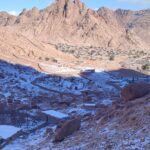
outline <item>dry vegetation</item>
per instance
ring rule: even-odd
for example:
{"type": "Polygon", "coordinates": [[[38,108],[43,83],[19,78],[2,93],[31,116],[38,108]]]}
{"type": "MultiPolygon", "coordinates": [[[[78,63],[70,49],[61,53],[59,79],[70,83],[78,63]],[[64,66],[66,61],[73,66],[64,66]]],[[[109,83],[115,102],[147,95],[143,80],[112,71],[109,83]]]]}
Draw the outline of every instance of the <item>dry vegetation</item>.
{"type": "Polygon", "coordinates": [[[128,50],[120,50],[122,49],[115,50],[115,49],[99,47],[89,46],[84,47],[84,46],[81,47],[68,45],[66,44],[59,44],[55,45],[56,49],[61,51],[67,53],[74,55],[77,58],[79,58],[93,60],[101,60],[108,61],[106,60],[115,61],[116,58],[124,58],[120,63],[123,68],[126,68],[136,70],[145,73],[150,74],[150,52],[145,50],[140,50],[134,49],[128,50]]]}

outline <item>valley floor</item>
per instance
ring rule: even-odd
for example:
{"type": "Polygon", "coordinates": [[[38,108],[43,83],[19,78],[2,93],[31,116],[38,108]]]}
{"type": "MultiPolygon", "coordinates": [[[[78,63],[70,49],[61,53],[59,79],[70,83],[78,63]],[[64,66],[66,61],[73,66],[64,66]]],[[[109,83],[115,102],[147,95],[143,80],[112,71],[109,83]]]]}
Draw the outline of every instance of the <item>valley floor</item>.
{"type": "MultiPolygon", "coordinates": [[[[115,150],[123,149],[127,150],[129,149],[133,150],[137,149],[142,150],[147,150],[150,148],[149,123],[150,123],[149,108],[150,97],[149,96],[142,99],[138,99],[135,103],[123,103],[120,97],[120,91],[125,85],[132,82],[141,81],[150,82],[149,76],[136,72],[137,71],[123,69],[111,71],[106,71],[100,68],[99,69],[84,67],[86,68],[76,68],[76,75],[71,76],[42,73],[28,66],[19,65],[0,60],[0,85],[1,89],[0,96],[1,99],[0,104],[1,107],[0,124],[6,124],[15,126],[22,129],[23,133],[12,141],[7,143],[3,148],[5,150],[18,150],[23,149],[30,150],[30,149],[56,150],[63,149],[74,150],[111,149],[115,150]],[[47,123],[39,114],[47,110],[53,110],[58,111],[67,115],[70,117],[81,117],[82,119],[81,129],[65,139],[62,143],[53,143],[55,129],[58,124],[51,121],[47,123]]],[[[54,66],[59,70],[58,65],[54,66]]],[[[53,69],[54,67],[50,68],[48,69],[53,69]]]]}

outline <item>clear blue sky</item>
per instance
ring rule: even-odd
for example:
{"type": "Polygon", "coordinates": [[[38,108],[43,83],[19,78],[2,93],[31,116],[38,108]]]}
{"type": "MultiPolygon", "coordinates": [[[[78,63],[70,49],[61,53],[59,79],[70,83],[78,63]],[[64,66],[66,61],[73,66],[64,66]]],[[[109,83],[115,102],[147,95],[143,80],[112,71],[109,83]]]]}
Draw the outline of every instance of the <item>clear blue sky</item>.
{"type": "MultiPolygon", "coordinates": [[[[80,0],[83,2],[89,7],[95,9],[96,9],[103,6],[108,7],[114,9],[118,8],[129,9],[133,10],[146,9],[150,8],[150,0],[80,0]]],[[[31,8],[35,6],[41,9],[49,5],[53,0],[0,0],[0,11],[7,11],[11,13],[18,13],[24,8],[30,9],[31,8]]]]}

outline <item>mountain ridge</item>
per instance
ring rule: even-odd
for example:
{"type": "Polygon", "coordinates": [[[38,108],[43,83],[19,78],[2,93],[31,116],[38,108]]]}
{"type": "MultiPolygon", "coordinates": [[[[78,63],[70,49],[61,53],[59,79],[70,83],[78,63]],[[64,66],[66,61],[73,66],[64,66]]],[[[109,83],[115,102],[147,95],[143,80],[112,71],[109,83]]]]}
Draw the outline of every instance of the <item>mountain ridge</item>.
{"type": "Polygon", "coordinates": [[[4,26],[15,30],[15,32],[18,32],[28,37],[35,38],[41,41],[55,43],[68,43],[72,45],[89,45],[99,46],[107,48],[108,47],[116,49],[133,49],[137,48],[141,49],[149,49],[150,45],[148,41],[149,41],[150,37],[150,9],[145,10],[135,11],[117,9],[115,11],[104,7],[100,8],[96,11],[86,7],[80,0],[56,0],[57,1],[44,9],[40,10],[35,7],[30,10],[24,9],[17,17],[13,16],[6,13],[0,13],[0,26],[4,26]]]}

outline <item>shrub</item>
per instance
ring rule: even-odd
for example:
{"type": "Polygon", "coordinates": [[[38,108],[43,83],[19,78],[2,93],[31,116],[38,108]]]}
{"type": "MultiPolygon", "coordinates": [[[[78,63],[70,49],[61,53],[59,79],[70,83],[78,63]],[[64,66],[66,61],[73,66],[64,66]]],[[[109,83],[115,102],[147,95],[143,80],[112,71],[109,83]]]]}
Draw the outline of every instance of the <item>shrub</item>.
{"type": "Polygon", "coordinates": [[[149,64],[145,64],[143,65],[142,66],[142,70],[146,71],[150,70],[150,65],[149,64]]]}
{"type": "Polygon", "coordinates": [[[45,60],[48,61],[51,59],[47,57],[46,56],[45,60]]]}
{"type": "Polygon", "coordinates": [[[109,58],[110,61],[113,61],[115,58],[114,54],[113,56],[112,54],[109,58]]]}

